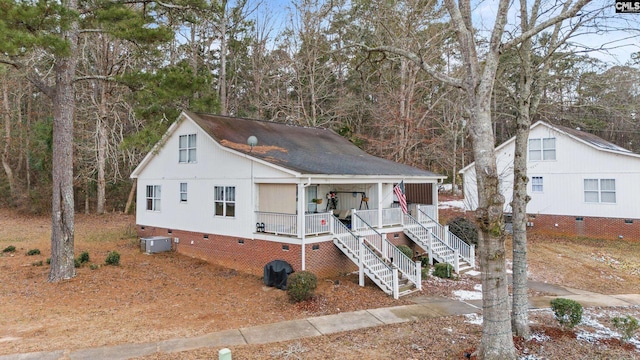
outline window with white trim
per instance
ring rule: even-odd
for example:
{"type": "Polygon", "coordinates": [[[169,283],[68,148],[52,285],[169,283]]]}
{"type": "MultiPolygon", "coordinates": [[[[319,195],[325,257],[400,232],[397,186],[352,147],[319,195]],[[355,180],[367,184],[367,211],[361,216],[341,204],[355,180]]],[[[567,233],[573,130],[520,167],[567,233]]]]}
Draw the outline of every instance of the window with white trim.
{"type": "Polygon", "coordinates": [[[615,179],[584,179],[584,201],[591,203],[616,203],[616,194],[615,179]]]}
{"type": "Polygon", "coordinates": [[[152,211],[160,211],[161,191],[161,185],[146,185],[146,209],[152,211]]]}
{"type": "Polygon", "coordinates": [[[529,160],[533,161],[552,160],[556,160],[556,138],[537,138],[535,139],[529,139],[529,160]]]}
{"type": "Polygon", "coordinates": [[[186,203],[187,201],[187,183],[180,183],[180,202],[182,203],[186,203]]]}
{"type": "Polygon", "coordinates": [[[196,134],[191,134],[187,135],[179,135],[179,163],[192,163],[196,162],[196,134]]]}
{"type": "Polygon", "coordinates": [[[531,178],[532,182],[532,192],[543,192],[543,177],[539,176],[534,176],[531,178]]]}
{"type": "Polygon", "coordinates": [[[214,210],[215,216],[231,217],[235,217],[235,186],[214,186],[214,210]]]}

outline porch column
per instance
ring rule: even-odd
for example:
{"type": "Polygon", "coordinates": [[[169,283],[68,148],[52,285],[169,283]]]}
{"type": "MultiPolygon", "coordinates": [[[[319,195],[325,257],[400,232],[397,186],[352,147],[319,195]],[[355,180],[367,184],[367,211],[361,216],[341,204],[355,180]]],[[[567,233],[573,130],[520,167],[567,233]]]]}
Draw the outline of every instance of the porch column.
{"type": "Polygon", "coordinates": [[[438,196],[438,180],[436,180],[436,182],[432,184],[432,199],[433,204],[431,204],[435,206],[435,216],[434,220],[439,223],[439,219],[438,204],[439,201],[438,196]]]}
{"type": "Polygon", "coordinates": [[[383,213],[382,204],[382,183],[378,181],[377,186],[377,200],[377,209],[378,225],[381,229],[383,225],[383,218],[382,211],[383,213]]]}
{"type": "Polygon", "coordinates": [[[301,267],[303,271],[306,269],[305,252],[305,230],[306,226],[305,222],[306,218],[305,215],[306,195],[305,186],[302,182],[297,185],[298,199],[298,206],[297,213],[298,217],[297,221],[298,227],[298,236],[301,240],[301,267]]]}

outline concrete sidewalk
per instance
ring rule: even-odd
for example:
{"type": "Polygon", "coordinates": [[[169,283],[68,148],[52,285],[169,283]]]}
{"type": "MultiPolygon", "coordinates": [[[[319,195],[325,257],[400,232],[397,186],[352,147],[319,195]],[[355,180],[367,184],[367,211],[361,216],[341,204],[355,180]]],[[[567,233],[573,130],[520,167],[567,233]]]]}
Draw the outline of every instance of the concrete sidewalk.
{"type": "MultiPolygon", "coordinates": [[[[402,323],[424,318],[481,313],[482,300],[455,300],[439,297],[419,296],[412,299],[415,304],[350,312],[289,321],[211,333],[197,337],[175,339],[139,344],[127,344],[70,351],[66,350],[8,355],[0,356],[0,360],[90,360],[113,360],[126,359],[158,353],[173,353],[201,348],[223,348],[228,346],[277,342],[317,336],[389,324],[402,323]]],[[[530,288],[552,295],[530,298],[530,308],[548,308],[552,299],[562,297],[577,301],[586,307],[601,306],[633,306],[640,305],[640,294],[606,295],[541,283],[529,283],[530,288]]]]}

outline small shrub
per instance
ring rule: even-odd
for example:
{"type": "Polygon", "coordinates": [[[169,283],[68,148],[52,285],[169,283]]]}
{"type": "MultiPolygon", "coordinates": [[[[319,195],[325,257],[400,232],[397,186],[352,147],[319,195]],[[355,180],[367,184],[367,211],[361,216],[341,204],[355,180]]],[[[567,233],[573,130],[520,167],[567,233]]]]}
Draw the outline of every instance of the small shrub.
{"type": "Polygon", "coordinates": [[[572,328],[579,324],[582,318],[583,310],[582,305],[577,302],[573,300],[562,298],[556,298],[551,301],[551,307],[554,313],[555,317],[558,321],[560,325],[572,328]]]}
{"type": "Polygon", "coordinates": [[[623,317],[615,317],[612,319],[614,328],[622,334],[622,341],[627,342],[634,337],[635,333],[637,332],[640,327],[639,320],[629,315],[623,317]]]}
{"type": "Polygon", "coordinates": [[[90,256],[88,252],[86,250],[79,255],[78,260],[81,264],[88,263],[90,260],[90,256]]]}
{"type": "Polygon", "coordinates": [[[401,252],[411,259],[412,259],[413,255],[413,251],[412,250],[409,246],[405,245],[398,245],[397,248],[401,252]]]}
{"type": "Polygon", "coordinates": [[[74,258],[74,266],[75,268],[79,268],[83,265],[82,264],[79,259],[80,258],[76,258],[75,260],[74,258]]]}
{"type": "Polygon", "coordinates": [[[89,266],[91,270],[97,270],[99,267],[99,265],[95,264],[90,264],[89,266]]]}
{"type": "Polygon", "coordinates": [[[113,265],[115,266],[119,265],[120,261],[120,255],[119,253],[115,251],[110,251],[105,260],[105,263],[108,265],[113,265]]]}
{"type": "Polygon", "coordinates": [[[423,280],[429,277],[430,273],[430,268],[428,267],[423,267],[421,270],[421,277],[423,280]]]}
{"type": "Polygon", "coordinates": [[[46,264],[49,265],[50,265],[51,261],[51,258],[47,258],[46,260],[46,264]]]}
{"type": "Polygon", "coordinates": [[[41,253],[39,249],[30,249],[27,253],[28,256],[40,255],[41,253]]]}
{"type": "Polygon", "coordinates": [[[478,228],[476,224],[470,220],[464,217],[458,217],[449,221],[447,225],[449,226],[449,231],[457,236],[468,244],[471,245],[478,245],[478,228]]]}
{"type": "Polygon", "coordinates": [[[419,259],[421,260],[421,264],[423,268],[429,268],[431,265],[428,256],[426,256],[419,259]]]}
{"type": "Polygon", "coordinates": [[[448,263],[438,263],[433,266],[435,267],[434,268],[433,275],[442,278],[452,278],[454,273],[454,266],[448,263]]]}
{"type": "Polygon", "coordinates": [[[295,272],[288,277],[287,282],[287,290],[290,300],[294,302],[300,302],[308,299],[312,297],[314,292],[317,287],[317,277],[313,273],[306,271],[298,271],[300,272],[295,272]]]}
{"type": "Polygon", "coordinates": [[[12,252],[10,253],[12,253],[16,251],[16,250],[15,246],[11,245],[9,246],[8,246],[1,252],[6,253],[12,252]]]}
{"type": "Polygon", "coordinates": [[[41,260],[39,261],[34,262],[33,261],[32,266],[43,266],[43,261],[41,260]]]}

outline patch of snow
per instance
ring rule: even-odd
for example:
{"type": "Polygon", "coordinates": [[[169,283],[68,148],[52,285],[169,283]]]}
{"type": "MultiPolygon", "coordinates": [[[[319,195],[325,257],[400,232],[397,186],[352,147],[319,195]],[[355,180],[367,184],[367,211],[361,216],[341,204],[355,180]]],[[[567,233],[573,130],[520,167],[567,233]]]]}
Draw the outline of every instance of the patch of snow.
{"type": "Polygon", "coordinates": [[[471,270],[467,272],[464,274],[471,276],[477,276],[481,274],[481,272],[475,270],[471,270]]]}
{"type": "Polygon", "coordinates": [[[550,339],[550,337],[544,334],[540,333],[532,333],[531,336],[530,340],[535,340],[539,342],[543,342],[551,340],[550,339]]]}
{"type": "Polygon", "coordinates": [[[465,208],[464,202],[461,200],[451,200],[453,201],[449,201],[439,202],[438,207],[438,208],[445,209],[452,208],[456,208],[464,210],[465,208]]]}
{"type": "Polygon", "coordinates": [[[456,290],[454,292],[453,290],[453,295],[458,299],[463,301],[466,300],[481,300],[482,298],[482,292],[480,291],[457,290],[456,290]]]}
{"type": "Polygon", "coordinates": [[[482,325],[483,319],[482,315],[474,313],[470,313],[472,314],[466,314],[464,315],[466,320],[464,321],[467,323],[478,325],[482,325]]]}
{"type": "Polygon", "coordinates": [[[482,290],[482,284],[477,284],[475,285],[474,286],[474,290],[477,291],[481,292],[482,290]]]}

